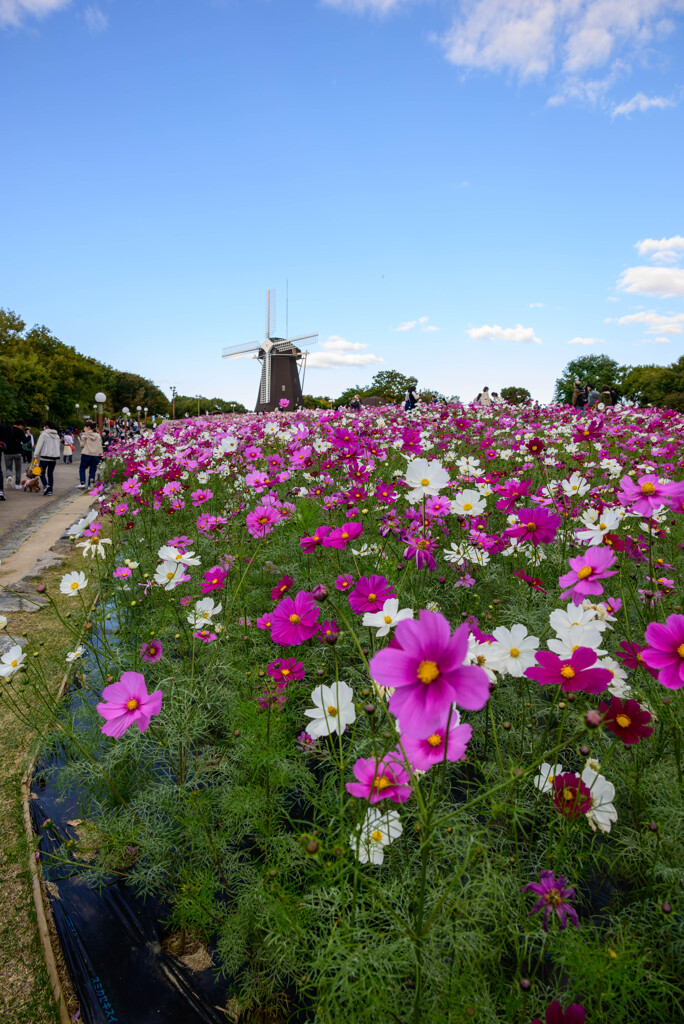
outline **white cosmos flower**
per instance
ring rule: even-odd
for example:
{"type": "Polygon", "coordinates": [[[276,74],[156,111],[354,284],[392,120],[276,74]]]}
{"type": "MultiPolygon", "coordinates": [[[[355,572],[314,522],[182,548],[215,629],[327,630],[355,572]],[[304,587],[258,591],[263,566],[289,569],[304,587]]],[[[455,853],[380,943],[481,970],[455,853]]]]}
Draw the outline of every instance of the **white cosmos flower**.
{"type": "Polygon", "coordinates": [[[597,616],[596,627],[602,630],[607,629],[612,629],[611,623],[617,621],[616,617],[610,605],[603,602],[596,603],[592,603],[589,599],[585,599],[582,603],[582,608],[593,610],[597,616]]]}
{"type": "Polygon", "coordinates": [[[79,645],[74,651],[70,652],[66,655],[66,659],[67,663],[72,663],[79,659],[83,656],[85,649],[83,645],[79,645]]]}
{"type": "Polygon", "coordinates": [[[158,551],[158,557],[163,561],[182,563],[182,564],[196,566],[201,564],[201,560],[195,556],[195,551],[188,551],[184,553],[175,547],[169,546],[162,546],[158,551]]]}
{"type": "Polygon", "coordinates": [[[496,682],[496,676],[495,671],[499,671],[499,664],[492,655],[491,650],[492,646],[491,642],[479,643],[474,636],[470,633],[468,643],[468,649],[467,660],[471,665],[475,665],[483,669],[486,673],[490,682],[496,682]]]}
{"type": "Polygon", "coordinates": [[[612,695],[621,698],[629,694],[631,690],[630,686],[627,682],[627,675],[623,667],[617,661],[610,657],[602,657],[600,663],[600,667],[606,669],[612,673],[612,679],[607,688],[612,695]]]}
{"type": "Polygon", "coordinates": [[[360,549],[351,549],[353,554],[358,557],[367,557],[378,554],[380,550],[379,546],[376,544],[370,544],[364,543],[360,549]]]}
{"type": "Polygon", "coordinates": [[[561,774],[563,770],[563,766],[559,763],[552,765],[544,761],[539,768],[539,774],[534,778],[533,783],[537,789],[544,793],[551,791],[555,776],[561,774]]]}
{"type": "Polygon", "coordinates": [[[172,561],[164,561],[158,566],[154,576],[154,581],[166,590],[172,590],[181,583],[185,574],[185,564],[172,561]]]}
{"type": "Polygon", "coordinates": [[[82,548],[82,555],[86,556],[90,555],[93,559],[96,555],[104,559],[106,556],[106,550],[104,545],[113,543],[110,539],[93,537],[79,543],[75,546],[82,548]]]}
{"type": "Polygon", "coordinates": [[[84,573],[79,571],[74,571],[63,576],[60,583],[60,592],[67,595],[74,595],[80,590],[84,589],[87,585],[88,581],[84,573]]]}
{"type": "Polygon", "coordinates": [[[477,474],[480,469],[480,460],[471,456],[463,457],[459,458],[456,464],[461,476],[477,474]]]}
{"type": "Polygon", "coordinates": [[[366,612],[363,617],[362,625],[377,629],[376,637],[381,637],[386,636],[391,628],[404,619],[413,618],[413,610],[408,608],[399,610],[399,602],[397,598],[389,598],[384,603],[382,610],[374,613],[366,612]]]}
{"type": "Polygon", "coordinates": [[[539,648],[540,640],[535,636],[528,636],[526,627],[522,624],[515,624],[509,629],[505,627],[497,627],[493,632],[496,641],[491,643],[489,657],[496,665],[497,671],[516,677],[522,677],[526,669],[535,665],[535,653],[539,648]]]}
{"type": "Polygon", "coordinates": [[[81,519],[67,530],[67,536],[77,539],[81,537],[86,528],[96,519],[99,513],[98,510],[93,510],[85,517],[81,519]]]}
{"type": "Polygon", "coordinates": [[[471,563],[485,566],[490,562],[490,556],[487,550],[478,547],[472,546],[466,547],[466,557],[471,563]]]}
{"type": "Polygon", "coordinates": [[[25,660],[25,656],[20,645],[15,645],[7,652],[0,657],[0,678],[9,679],[21,668],[25,660]]]}
{"type": "Polygon", "coordinates": [[[605,535],[619,528],[621,518],[612,510],[607,508],[600,514],[595,510],[590,510],[582,515],[581,519],[586,528],[576,534],[577,539],[589,546],[597,546],[603,543],[603,539],[605,535]]]}
{"type": "Polygon", "coordinates": [[[404,478],[410,489],[407,498],[409,502],[414,503],[421,501],[423,497],[437,495],[450,481],[449,475],[439,462],[419,458],[413,460],[408,464],[404,478]]]}
{"type": "Polygon", "coordinates": [[[596,612],[590,608],[586,609],[581,606],[576,606],[570,603],[566,610],[560,609],[556,609],[550,614],[549,619],[550,625],[557,634],[562,629],[566,629],[576,625],[586,625],[590,624],[601,632],[607,627],[607,623],[600,622],[597,618],[596,612]]]}
{"type": "Polygon", "coordinates": [[[590,490],[590,486],[585,478],[577,473],[573,473],[569,479],[561,482],[562,489],[567,497],[575,497],[582,496],[590,490]]]}
{"type": "Polygon", "coordinates": [[[618,815],[613,803],[615,796],[615,786],[604,777],[598,774],[589,767],[585,767],[580,778],[590,790],[591,804],[591,809],[585,813],[592,829],[607,833],[611,831],[612,823],[618,821],[618,815]]]}
{"type": "Polygon", "coordinates": [[[345,727],[354,722],[356,715],[353,700],[353,690],[345,681],[338,681],[330,686],[320,685],[313,690],[311,696],[314,707],[304,711],[305,715],[312,720],[306,727],[308,734],[315,738],[344,732],[345,727]]]}
{"type": "Polygon", "coordinates": [[[598,655],[602,653],[600,649],[602,639],[600,631],[592,624],[572,625],[565,629],[561,628],[557,632],[557,636],[547,641],[547,647],[562,659],[569,659],[577,648],[582,647],[593,649],[598,655]]]}
{"type": "Polygon", "coordinates": [[[458,493],[451,503],[451,512],[456,515],[461,516],[475,516],[481,514],[486,507],[486,500],[477,490],[471,489],[467,489],[458,493]]]}
{"type": "Polygon", "coordinates": [[[0,630],[4,630],[7,625],[8,621],[6,617],[1,615],[0,616],[0,630]]]}
{"type": "Polygon", "coordinates": [[[214,599],[207,597],[196,602],[191,613],[187,618],[189,624],[196,627],[201,626],[212,620],[214,616],[219,614],[222,610],[222,604],[215,605],[214,599]]]}
{"type": "Polygon", "coordinates": [[[370,807],[362,824],[350,838],[349,842],[356,854],[360,863],[382,864],[384,857],[384,847],[388,845],[401,835],[403,831],[398,810],[381,810],[376,807],[370,807]]]}
{"type": "Polygon", "coordinates": [[[450,549],[446,549],[443,553],[445,560],[453,564],[460,565],[467,561],[466,550],[468,546],[461,543],[452,543],[450,549]]]}

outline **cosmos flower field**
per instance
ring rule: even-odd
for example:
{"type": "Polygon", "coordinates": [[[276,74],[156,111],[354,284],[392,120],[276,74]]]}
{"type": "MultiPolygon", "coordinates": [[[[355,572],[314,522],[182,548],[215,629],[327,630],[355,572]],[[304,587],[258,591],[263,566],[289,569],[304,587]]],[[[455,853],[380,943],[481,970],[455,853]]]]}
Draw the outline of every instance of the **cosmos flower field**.
{"type": "MultiPolygon", "coordinates": [[[[72,533],[83,554],[82,572],[65,575],[61,589],[82,604],[97,595],[102,640],[86,639],[69,657],[85,663],[91,700],[68,704],[61,734],[72,779],[80,779],[89,834],[63,855],[86,862],[92,883],[117,868],[137,892],[164,896],[180,949],[188,939],[204,942],[227,982],[241,1021],[505,1022],[563,1024],[671,1021],[682,1018],[682,700],[684,649],[681,570],[684,541],[684,416],[657,410],[610,408],[589,416],[564,406],[470,408],[434,405],[407,414],[397,409],[234,416],[170,424],[111,453],[97,510],[72,533]]],[[[11,685],[23,668],[6,655],[2,670],[11,685]]]]}

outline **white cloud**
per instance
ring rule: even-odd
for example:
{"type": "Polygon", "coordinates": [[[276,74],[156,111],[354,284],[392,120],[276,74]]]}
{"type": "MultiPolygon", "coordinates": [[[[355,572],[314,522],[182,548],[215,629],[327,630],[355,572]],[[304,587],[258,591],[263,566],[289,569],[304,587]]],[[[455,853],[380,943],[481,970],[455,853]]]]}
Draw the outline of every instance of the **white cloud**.
{"type": "Polygon", "coordinates": [[[434,325],[429,324],[429,317],[425,316],[422,316],[414,320],[404,322],[392,330],[399,332],[405,332],[411,330],[418,325],[423,332],[433,332],[438,331],[441,329],[434,325]]]}
{"type": "Polygon", "coordinates": [[[417,320],[410,321],[404,322],[394,329],[395,331],[402,332],[408,331],[415,327],[418,322],[417,320]]]}
{"type": "Polygon", "coordinates": [[[323,0],[324,5],[336,8],[353,13],[364,13],[368,12],[382,15],[386,14],[406,3],[406,0],[323,0]]]}
{"type": "Polygon", "coordinates": [[[526,343],[533,342],[541,345],[541,340],[534,333],[533,328],[526,328],[519,324],[512,328],[503,328],[498,325],[489,326],[484,324],[482,327],[467,329],[466,333],[474,340],[500,340],[521,343],[526,343]]]}
{"type": "Polygon", "coordinates": [[[654,311],[649,311],[625,315],[617,320],[619,325],[642,324],[648,324],[646,333],[655,335],[676,334],[683,334],[684,313],[672,314],[659,314],[654,311]]]}
{"type": "Polygon", "coordinates": [[[568,341],[568,344],[575,345],[592,346],[598,344],[605,344],[604,340],[602,339],[583,337],[578,336],[568,341]]]}
{"type": "Polygon", "coordinates": [[[607,301],[614,303],[619,301],[618,297],[612,296],[607,296],[607,301]]]}
{"type": "Polygon", "coordinates": [[[84,16],[88,28],[93,32],[99,32],[103,31],[108,27],[109,19],[107,15],[95,4],[90,4],[85,7],[84,16]]]}
{"type": "Polygon", "coordinates": [[[0,0],[0,27],[19,26],[27,17],[42,18],[69,5],[72,0],[0,0]]]}
{"type": "Polygon", "coordinates": [[[531,302],[533,303],[529,303],[529,308],[542,308],[544,307],[544,303],[540,302],[531,302]]]}
{"type": "Polygon", "coordinates": [[[620,276],[617,285],[619,289],[631,293],[657,296],[665,298],[670,297],[684,296],[684,269],[668,267],[639,266],[625,269],[620,276]]]}
{"type": "Polygon", "coordinates": [[[361,343],[349,341],[337,335],[333,335],[321,343],[318,351],[310,353],[307,360],[307,367],[329,369],[348,366],[364,366],[384,362],[381,358],[370,353],[361,352],[368,346],[361,343]]]}
{"type": "Polygon", "coordinates": [[[643,339],[642,344],[652,344],[656,343],[660,344],[665,343],[671,343],[671,339],[665,336],[658,336],[656,337],[651,337],[643,339]]]}
{"type": "Polygon", "coordinates": [[[684,251],[684,237],[678,235],[668,238],[664,238],[659,240],[648,238],[636,243],[636,247],[640,255],[648,257],[653,261],[659,263],[673,263],[677,262],[680,253],[684,251]]]}
{"type": "Polygon", "coordinates": [[[636,111],[644,112],[651,108],[664,109],[671,107],[675,105],[673,100],[668,98],[655,96],[650,98],[641,92],[637,92],[630,100],[615,106],[611,113],[612,117],[623,115],[628,115],[636,111]]]}
{"type": "Polygon", "coordinates": [[[428,325],[421,328],[422,332],[436,332],[440,330],[439,326],[433,325],[428,325]]]}

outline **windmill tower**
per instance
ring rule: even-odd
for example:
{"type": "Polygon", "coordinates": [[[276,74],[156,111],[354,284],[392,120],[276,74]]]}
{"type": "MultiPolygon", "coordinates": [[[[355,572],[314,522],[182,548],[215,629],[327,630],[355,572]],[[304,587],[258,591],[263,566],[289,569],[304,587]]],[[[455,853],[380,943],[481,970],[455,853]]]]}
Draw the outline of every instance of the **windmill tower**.
{"type": "Polygon", "coordinates": [[[285,339],[276,336],[275,290],[271,289],[266,294],[266,314],[265,337],[263,342],[254,342],[223,348],[222,357],[231,360],[243,358],[252,352],[261,363],[261,377],[255,412],[269,412],[278,408],[281,399],[289,399],[289,409],[295,409],[301,406],[302,394],[298,363],[303,360],[305,366],[307,353],[297,347],[297,343],[310,340],[313,345],[319,340],[317,333],[285,339]]]}

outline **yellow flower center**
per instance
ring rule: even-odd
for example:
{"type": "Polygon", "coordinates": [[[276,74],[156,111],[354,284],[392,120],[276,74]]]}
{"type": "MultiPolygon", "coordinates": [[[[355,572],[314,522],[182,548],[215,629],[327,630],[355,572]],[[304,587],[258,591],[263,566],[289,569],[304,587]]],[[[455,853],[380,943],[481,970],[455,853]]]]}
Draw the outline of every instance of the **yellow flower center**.
{"type": "MultiPolygon", "coordinates": [[[[173,578],[175,574],[173,571],[171,571],[166,574],[168,580],[174,579],[173,578]]],[[[77,585],[72,585],[72,589],[75,586],[77,585]]]]}
{"type": "Polygon", "coordinates": [[[578,571],[577,576],[580,581],[587,578],[591,575],[593,570],[590,566],[585,566],[578,571]]]}
{"type": "Polygon", "coordinates": [[[382,831],[375,829],[371,834],[371,839],[375,842],[380,842],[382,839],[382,831]]]}
{"type": "Polygon", "coordinates": [[[627,714],[621,713],[616,716],[616,723],[622,728],[628,728],[631,724],[631,718],[627,714]]]}
{"type": "Polygon", "coordinates": [[[545,901],[555,907],[559,906],[563,902],[561,894],[559,890],[555,888],[553,888],[547,892],[544,897],[545,901]]]}
{"type": "Polygon", "coordinates": [[[76,590],[80,587],[78,581],[75,581],[71,583],[70,588],[72,590],[76,590]]]}
{"type": "Polygon", "coordinates": [[[15,669],[18,665],[18,661],[19,660],[15,659],[10,662],[10,666],[15,669]]]}
{"type": "Polygon", "coordinates": [[[678,655],[682,658],[684,658],[684,643],[683,643],[678,646],[677,651],[678,655]]]}
{"type": "Polygon", "coordinates": [[[425,684],[429,684],[436,680],[440,674],[437,664],[433,661],[426,660],[421,662],[418,668],[417,673],[418,679],[425,684]]]}
{"type": "Polygon", "coordinates": [[[560,674],[566,679],[572,679],[575,675],[575,671],[569,666],[564,666],[561,670],[560,674]]]}
{"type": "Polygon", "coordinates": [[[569,802],[575,800],[575,795],[574,791],[566,787],[563,791],[563,797],[564,801],[569,802]]]}
{"type": "Polygon", "coordinates": [[[266,524],[268,521],[268,517],[264,516],[263,516],[258,519],[259,524],[266,524]]]}
{"type": "Polygon", "coordinates": [[[471,503],[464,503],[463,507],[464,511],[466,511],[471,510],[473,506],[472,505],[471,503]]]}
{"type": "Polygon", "coordinates": [[[651,482],[647,482],[641,485],[641,493],[645,495],[653,494],[656,490],[656,486],[651,482]]]}
{"type": "Polygon", "coordinates": [[[514,647],[512,648],[511,648],[509,653],[511,657],[516,658],[518,658],[520,653],[518,649],[514,647]]]}
{"type": "Polygon", "coordinates": [[[607,529],[607,525],[604,523],[600,523],[599,525],[599,529],[602,531],[604,531],[607,529]]]}
{"type": "Polygon", "coordinates": [[[439,746],[442,742],[442,737],[435,733],[428,737],[427,742],[433,747],[439,746]]]}
{"type": "Polygon", "coordinates": [[[290,615],[289,619],[290,623],[294,625],[300,622],[300,616],[295,613],[294,613],[290,615]]]}
{"type": "Polygon", "coordinates": [[[429,486],[430,482],[428,478],[422,478],[421,481],[421,486],[425,487],[429,486]]]}
{"type": "Polygon", "coordinates": [[[389,625],[392,621],[392,617],[388,615],[385,615],[384,618],[384,622],[389,625]]]}
{"type": "Polygon", "coordinates": [[[126,706],[129,711],[133,711],[137,709],[140,703],[135,698],[131,698],[126,704],[126,706]]]}
{"type": "Polygon", "coordinates": [[[347,531],[343,531],[345,532],[342,532],[341,537],[344,539],[348,539],[349,535],[347,531]]]}
{"type": "Polygon", "coordinates": [[[284,675],[286,675],[290,674],[290,670],[287,668],[282,668],[281,670],[281,674],[284,675]]]}
{"type": "Polygon", "coordinates": [[[528,522],[526,525],[528,531],[532,532],[536,531],[537,527],[537,524],[533,522],[528,522]]]}
{"type": "Polygon", "coordinates": [[[336,717],[338,712],[338,710],[335,706],[331,705],[330,704],[327,708],[327,713],[332,717],[336,717]]]}
{"type": "Polygon", "coordinates": [[[392,785],[392,781],[385,776],[385,775],[381,775],[375,779],[373,783],[374,787],[379,790],[383,790],[388,787],[392,785]]]}
{"type": "Polygon", "coordinates": [[[368,600],[371,601],[376,601],[377,599],[377,597],[375,593],[370,593],[368,596],[368,600]]]}

